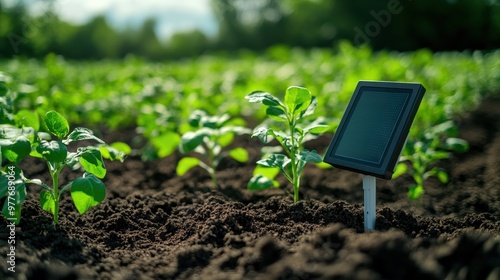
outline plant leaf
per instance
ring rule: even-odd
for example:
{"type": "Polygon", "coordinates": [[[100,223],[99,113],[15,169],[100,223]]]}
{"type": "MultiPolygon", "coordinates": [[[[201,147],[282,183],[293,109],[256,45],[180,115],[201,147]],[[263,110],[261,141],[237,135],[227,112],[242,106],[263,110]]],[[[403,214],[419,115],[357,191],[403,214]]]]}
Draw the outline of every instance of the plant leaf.
{"type": "Polygon", "coordinates": [[[8,89],[4,82],[0,82],[0,97],[2,97],[6,95],[8,91],[8,89]]]}
{"type": "Polygon", "coordinates": [[[89,208],[97,205],[105,199],[106,193],[105,186],[99,179],[92,175],[84,177],[80,177],[74,180],[71,184],[71,196],[75,205],[77,209],[80,214],[84,214],[89,208]]]}
{"type": "Polygon", "coordinates": [[[23,136],[19,136],[14,142],[7,146],[1,145],[2,147],[1,146],[2,157],[6,159],[11,162],[18,162],[27,156],[31,153],[31,144],[29,140],[25,137],[23,136]]]}
{"type": "Polygon", "coordinates": [[[55,208],[55,200],[53,195],[50,191],[46,190],[43,190],[40,194],[40,201],[42,209],[52,214],[54,214],[55,208]]]}
{"type": "Polygon", "coordinates": [[[444,184],[448,183],[449,179],[447,172],[443,169],[442,168],[434,167],[429,171],[424,174],[424,178],[429,178],[427,177],[433,176],[439,179],[440,182],[444,184]]]}
{"type": "Polygon", "coordinates": [[[407,164],[403,163],[404,162],[399,162],[396,166],[395,170],[392,176],[392,179],[395,179],[406,173],[408,171],[408,167],[407,164]]]}
{"type": "Polygon", "coordinates": [[[159,157],[161,158],[166,157],[172,154],[178,147],[181,142],[181,136],[175,132],[173,131],[168,131],[158,136],[151,139],[151,143],[156,150],[159,157]]]}
{"type": "Polygon", "coordinates": [[[306,88],[294,86],[292,86],[286,89],[284,102],[287,107],[289,112],[295,116],[297,112],[301,112],[307,108],[310,104],[312,100],[312,96],[310,92],[306,88]]]}
{"type": "Polygon", "coordinates": [[[35,142],[35,138],[36,132],[34,128],[32,127],[23,127],[21,130],[21,135],[27,138],[30,142],[31,143],[35,142]]]}
{"type": "Polygon", "coordinates": [[[419,198],[424,192],[423,186],[421,185],[412,185],[409,187],[408,196],[410,200],[415,200],[419,198]]]}
{"type": "Polygon", "coordinates": [[[322,156],[320,155],[314,150],[312,151],[304,150],[300,152],[300,157],[298,158],[302,161],[307,162],[305,163],[313,162],[317,163],[322,162],[322,156]]]}
{"type": "MultiPolygon", "coordinates": [[[[425,174],[421,174],[423,175],[421,176],[417,174],[414,174],[413,177],[414,181],[419,185],[422,185],[425,178],[422,177],[426,175],[425,174]]],[[[415,171],[416,166],[414,165],[413,167],[415,171]]]]}
{"type": "Polygon", "coordinates": [[[232,143],[234,139],[234,134],[230,132],[227,133],[223,134],[222,134],[218,137],[217,141],[218,143],[221,147],[225,147],[232,143]]]}
{"type": "Polygon", "coordinates": [[[113,143],[109,145],[104,145],[99,147],[99,149],[103,158],[111,160],[120,160],[122,163],[124,160],[126,155],[129,155],[132,151],[131,147],[127,144],[123,142],[117,142],[113,143]]]}
{"type": "Polygon", "coordinates": [[[201,127],[205,128],[214,129],[220,128],[220,123],[224,123],[223,122],[228,120],[230,117],[229,115],[225,114],[226,115],[218,116],[211,116],[207,115],[201,118],[200,125],[201,123],[201,127]]]}
{"type": "Polygon", "coordinates": [[[12,125],[6,124],[0,124],[0,139],[8,139],[12,140],[22,135],[21,129],[18,128],[12,125]]]}
{"type": "Polygon", "coordinates": [[[216,128],[219,128],[225,125],[231,118],[232,117],[228,114],[222,114],[224,115],[217,116],[213,116],[214,120],[215,118],[216,128]]]}
{"type": "Polygon", "coordinates": [[[109,146],[121,152],[125,155],[130,155],[132,151],[132,148],[126,143],[119,141],[118,141],[110,144],[109,146]]]}
{"type": "Polygon", "coordinates": [[[281,108],[276,106],[271,106],[266,109],[266,113],[268,117],[277,121],[284,122],[288,122],[285,111],[281,108]]]}
{"type": "Polygon", "coordinates": [[[275,186],[274,181],[262,175],[258,174],[258,175],[253,176],[250,180],[247,185],[247,189],[253,191],[264,190],[269,188],[275,186]]]}
{"type": "Polygon", "coordinates": [[[182,176],[188,171],[199,164],[200,162],[201,161],[197,158],[191,157],[183,157],[178,163],[176,168],[176,172],[178,176],[182,176]]]}
{"type": "Polygon", "coordinates": [[[329,130],[330,126],[328,126],[328,125],[315,122],[313,122],[306,127],[304,128],[303,132],[304,136],[306,134],[312,133],[310,134],[321,134],[329,130]]]}
{"type": "Polygon", "coordinates": [[[66,145],[74,141],[89,140],[95,140],[100,143],[102,144],[106,143],[104,141],[92,134],[94,133],[89,129],[81,127],[78,127],[73,130],[63,142],[66,145]]]}
{"type": "Polygon", "coordinates": [[[229,151],[229,156],[239,162],[241,162],[243,163],[248,161],[249,156],[247,150],[243,149],[245,148],[237,147],[239,148],[235,148],[229,151]]]}
{"type": "Polygon", "coordinates": [[[273,179],[279,174],[280,170],[279,168],[275,167],[266,167],[261,165],[257,165],[254,170],[253,173],[254,176],[259,174],[264,176],[270,179],[273,179]]]}
{"type": "Polygon", "coordinates": [[[298,166],[297,170],[300,175],[305,165],[310,162],[318,163],[322,162],[322,156],[320,156],[314,149],[313,151],[303,150],[297,158],[298,160],[298,166]]]}
{"type": "Polygon", "coordinates": [[[287,179],[291,181],[291,178],[286,170],[286,169],[291,162],[291,159],[286,156],[287,155],[279,154],[272,154],[265,158],[258,161],[257,160],[257,164],[267,167],[277,167],[284,174],[287,179]]]}
{"type": "Polygon", "coordinates": [[[40,122],[39,117],[37,113],[29,110],[19,110],[15,115],[15,120],[18,127],[31,127],[35,129],[35,130],[39,130],[40,126],[40,122]]]}
{"type": "Polygon", "coordinates": [[[54,111],[50,111],[46,113],[45,118],[45,123],[50,133],[61,139],[65,137],[69,132],[69,126],[68,122],[65,117],[58,113],[54,111]]]}
{"type": "Polygon", "coordinates": [[[264,143],[268,143],[268,135],[270,135],[274,136],[274,133],[272,129],[270,128],[265,127],[261,126],[262,127],[257,127],[255,128],[251,137],[255,137],[256,136],[264,143]]]}
{"type": "Polygon", "coordinates": [[[207,115],[205,111],[199,110],[194,110],[189,117],[188,122],[188,123],[191,127],[196,128],[200,127],[200,123],[201,119],[207,115]]]}
{"type": "Polygon", "coordinates": [[[0,123],[3,124],[9,124],[14,125],[15,123],[14,117],[10,109],[5,106],[2,101],[2,98],[0,98],[0,123]]]}
{"type": "Polygon", "coordinates": [[[280,142],[284,143],[289,149],[291,143],[287,143],[292,141],[290,141],[290,137],[285,133],[281,131],[277,131],[277,132],[272,131],[272,134],[269,135],[271,135],[275,138],[280,142]]]}
{"type": "Polygon", "coordinates": [[[1,171],[0,174],[0,198],[2,198],[7,195],[8,189],[8,181],[9,183],[8,174],[5,172],[1,171]]]}
{"type": "MultiPolygon", "coordinates": [[[[4,152],[10,149],[10,148],[14,142],[10,140],[6,139],[0,139],[0,151],[3,152],[4,152]]],[[[2,156],[1,160],[2,159],[6,156],[2,156]]]]}
{"type": "Polygon", "coordinates": [[[40,140],[45,140],[50,141],[52,138],[49,133],[43,132],[38,132],[37,135],[40,140]]]}
{"type": "Polygon", "coordinates": [[[458,134],[458,130],[453,121],[450,120],[434,126],[429,129],[426,136],[428,138],[433,138],[437,135],[455,136],[458,134]]]}
{"type": "Polygon", "coordinates": [[[450,157],[450,153],[445,151],[439,150],[440,151],[432,150],[428,150],[426,153],[431,159],[435,161],[436,160],[447,159],[450,157]]]}
{"type": "Polygon", "coordinates": [[[445,142],[445,149],[460,153],[461,153],[465,152],[469,150],[469,145],[467,141],[463,139],[459,138],[455,138],[451,137],[453,138],[447,138],[445,142]]]}
{"type": "Polygon", "coordinates": [[[436,174],[436,175],[440,182],[444,184],[448,183],[449,179],[447,172],[441,169],[439,169],[436,174]]]}
{"type": "Polygon", "coordinates": [[[52,163],[60,163],[65,161],[68,153],[67,148],[61,141],[51,141],[49,142],[45,140],[42,140],[36,148],[36,151],[40,154],[41,154],[43,158],[52,163]]]}
{"type": "Polygon", "coordinates": [[[301,116],[301,117],[305,117],[313,114],[317,106],[317,98],[313,96],[309,105],[306,110],[304,110],[301,116]]]}
{"type": "Polygon", "coordinates": [[[279,99],[275,97],[271,94],[266,92],[260,91],[255,91],[245,96],[245,99],[252,103],[261,103],[267,106],[283,106],[279,99]]]}
{"type": "Polygon", "coordinates": [[[280,186],[279,182],[275,180],[276,176],[280,173],[280,169],[276,167],[266,167],[259,165],[257,165],[254,170],[253,173],[253,177],[255,177],[258,175],[260,175],[272,181],[274,187],[277,188],[280,186]]]}
{"type": "Polygon", "coordinates": [[[79,160],[80,163],[87,172],[92,174],[101,179],[105,177],[106,173],[106,168],[104,164],[100,150],[96,148],[89,148],[84,151],[80,157],[79,160]]]}
{"type": "Polygon", "coordinates": [[[286,155],[280,154],[272,154],[265,158],[258,161],[257,160],[257,164],[267,167],[277,167],[281,169],[287,166],[291,161],[286,155]]]}
{"type": "Polygon", "coordinates": [[[81,165],[79,163],[79,156],[77,153],[69,152],[66,159],[66,163],[70,168],[74,170],[78,169],[81,165]]]}
{"type": "Polygon", "coordinates": [[[208,134],[207,129],[201,129],[194,132],[188,132],[181,136],[180,151],[183,153],[187,153],[193,150],[197,147],[203,142],[204,138],[208,136],[208,134]]]}
{"type": "Polygon", "coordinates": [[[316,166],[321,169],[332,169],[333,167],[333,166],[323,161],[322,162],[316,163],[316,166]]]}

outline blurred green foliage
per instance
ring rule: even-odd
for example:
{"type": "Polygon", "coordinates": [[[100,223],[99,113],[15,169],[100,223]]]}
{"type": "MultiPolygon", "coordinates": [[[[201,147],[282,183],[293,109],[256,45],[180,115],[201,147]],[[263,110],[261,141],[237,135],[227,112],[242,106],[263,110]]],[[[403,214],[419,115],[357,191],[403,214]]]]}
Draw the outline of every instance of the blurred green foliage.
{"type": "Polygon", "coordinates": [[[402,0],[371,1],[355,0],[350,1],[332,0],[211,0],[211,6],[220,28],[213,38],[197,30],[185,31],[175,34],[170,38],[158,38],[155,32],[157,25],[156,19],[148,19],[135,29],[118,30],[112,27],[103,15],[97,15],[87,23],[76,25],[62,21],[53,10],[58,1],[48,0],[19,1],[15,6],[7,6],[0,0],[0,57],[20,56],[29,57],[43,57],[51,52],[72,59],[82,59],[123,58],[130,54],[153,60],[173,59],[223,51],[230,52],[243,49],[261,51],[277,45],[284,45],[305,48],[319,47],[326,48],[335,47],[345,39],[356,45],[368,44],[374,50],[386,49],[404,51],[427,48],[433,51],[456,50],[492,50],[500,47],[500,2],[496,0],[422,0],[418,1],[402,0]],[[48,3],[35,15],[29,15],[26,5],[33,2],[48,3]]]}
{"type": "Polygon", "coordinates": [[[247,116],[259,121],[265,119],[265,112],[243,104],[242,100],[249,92],[260,90],[280,94],[289,84],[307,87],[318,99],[317,115],[339,120],[359,80],[375,80],[420,82],[428,89],[415,120],[412,135],[422,134],[417,128],[425,129],[446,121],[475,107],[485,95],[498,93],[500,89],[500,51],[484,52],[440,52],[436,53],[426,50],[404,53],[381,51],[375,52],[367,47],[358,48],[347,42],[343,42],[334,50],[317,49],[307,50],[280,46],[274,47],[260,55],[243,51],[232,57],[216,56],[206,56],[169,63],[152,63],[132,57],[120,61],[80,62],[70,62],[62,57],[51,54],[40,60],[20,58],[2,61],[0,71],[4,72],[0,77],[16,94],[15,103],[16,111],[22,109],[48,111],[55,110],[62,113],[73,123],[100,124],[115,128],[139,124],[151,136],[163,134],[162,126],[168,130],[179,128],[194,109],[206,110],[211,116],[226,113],[232,116],[247,116]]]}
{"type": "Polygon", "coordinates": [[[442,159],[446,155],[439,150],[455,151],[460,141],[450,142],[449,137],[455,137],[447,130],[441,142],[432,132],[455,119],[474,109],[486,96],[500,93],[500,50],[495,51],[432,52],[425,49],[413,52],[374,51],[367,46],[356,47],[344,40],[334,49],[304,49],[276,46],[259,55],[253,52],[241,51],[231,56],[205,56],[166,63],[154,63],[130,56],[123,60],[85,61],[68,61],[64,57],[50,54],[42,60],[22,58],[0,61],[0,96],[10,96],[0,103],[0,119],[2,123],[14,123],[20,120],[35,123],[46,111],[55,110],[62,113],[73,124],[83,124],[87,127],[117,129],[132,126],[150,142],[143,147],[142,154],[145,159],[167,156],[178,148],[179,135],[186,133],[192,111],[204,110],[209,115],[243,117],[252,127],[266,118],[266,109],[250,106],[244,101],[244,96],[250,92],[261,90],[271,92],[279,98],[284,96],[283,88],[294,85],[307,87],[317,98],[317,106],[313,118],[325,117],[328,125],[334,132],[359,80],[409,81],[421,83],[428,89],[411,128],[408,142],[403,153],[411,165],[401,172],[412,172],[418,186],[412,189],[411,197],[416,197],[423,192],[423,181],[430,176],[436,176],[444,182],[445,173],[428,167],[433,161],[442,159]],[[18,120],[10,112],[17,112],[18,120]]]}

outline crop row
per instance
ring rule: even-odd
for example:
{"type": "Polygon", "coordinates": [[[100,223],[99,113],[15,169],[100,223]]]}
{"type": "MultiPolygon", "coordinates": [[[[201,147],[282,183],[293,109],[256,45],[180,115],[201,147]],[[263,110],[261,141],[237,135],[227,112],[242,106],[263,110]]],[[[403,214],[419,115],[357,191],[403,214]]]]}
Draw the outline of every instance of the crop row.
{"type": "Polygon", "coordinates": [[[258,89],[281,95],[289,85],[305,86],[318,98],[317,114],[333,119],[341,116],[358,81],[363,80],[410,81],[422,83],[428,90],[417,119],[417,127],[425,128],[449,119],[455,115],[474,107],[485,94],[496,93],[500,88],[500,51],[483,54],[479,52],[469,53],[434,53],[424,50],[409,53],[373,52],[368,48],[355,48],[345,42],[336,50],[305,50],[276,47],[259,56],[252,53],[241,53],[235,57],[205,56],[183,61],[159,63],[147,63],[134,58],[129,58],[122,61],[80,62],[69,62],[60,57],[49,55],[44,61],[21,59],[5,61],[0,70],[13,78],[13,89],[22,95],[19,100],[21,108],[50,108],[62,113],[73,123],[106,124],[111,128],[135,125],[140,116],[152,112],[175,115],[185,120],[194,109],[204,110],[213,115],[227,113],[233,116],[252,116],[260,120],[265,116],[262,110],[257,113],[245,103],[243,96],[258,89]]]}
{"type": "MultiPolygon", "coordinates": [[[[210,156],[212,161],[218,159],[219,151],[230,143],[234,132],[248,133],[244,119],[260,122],[270,115],[265,108],[251,106],[245,98],[249,93],[259,90],[270,92],[281,99],[290,85],[305,86],[314,97],[315,113],[309,117],[317,119],[334,131],[359,80],[405,81],[422,83],[427,90],[411,130],[409,139],[402,157],[412,164],[399,164],[396,175],[408,172],[415,178],[415,185],[410,187],[409,198],[416,198],[423,193],[423,181],[430,176],[436,176],[443,182],[447,182],[447,174],[442,170],[431,168],[436,161],[448,157],[450,152],[467,150],[467,144],[455,137],[457,133],[452,120],[458,115],[473,109],[486,95],[500,93],[500,50],[488,53],[474,52],[459,52],[434,53],[424,50],[409,53],[373,52],[368,48],[356,48],[346,42],[334,50],[314,49],[309,51],[284,47],[275,47],[260,55],[244,52],[232,56],[204,56],[188,60],[160,63],[147,63],[132,57],[122,61],[70,62],[51,54],[42,61],[19,58],[2,63],[0,80],[14,92],[13,111],[36,111],[40,117],[52,109],[65,116],[70,123],[91,125],[101,124],[113,129],[133,126],[149,140],[150,149],[143,149],[145,158],[150,158],[146,151],[153,151],[157,157],[169,156],[176,149],[186,152],[199,151],[210,156]],[[223,127],[231,124],[231,130],[223,127]]],[[[214,166],[191,158],[182,162],[178,175],[197,164],[205,168],[217,182],[213,172],[214,166]]],[[[243,162],[246,157],[244,151],[234,150],[225,154],[243,162]]]]}

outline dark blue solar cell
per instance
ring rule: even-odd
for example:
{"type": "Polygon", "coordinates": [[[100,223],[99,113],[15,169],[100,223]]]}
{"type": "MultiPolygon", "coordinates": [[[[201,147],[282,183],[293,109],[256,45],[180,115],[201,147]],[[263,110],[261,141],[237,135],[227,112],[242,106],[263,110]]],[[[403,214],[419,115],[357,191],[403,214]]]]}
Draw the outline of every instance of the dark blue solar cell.
{"type": "Polygon", "coordinates": [[[336,154],[340,156],[371,162],[379,164],[386,149],[409,96],[409,93],[368,91],[366,90],[359,95],[355,104],[355,108],[350,116],[349,124],[345,129],[337,148],[336,154]]]}
{"type": "Polygon", "coordinates": [[[390,179],[404,144],[410,128],[426,89],[421,84],[413,83],[360,81],[357,86],[325,156],[324,161],[336,167],[379,177],[386,179],[390,179]]]}

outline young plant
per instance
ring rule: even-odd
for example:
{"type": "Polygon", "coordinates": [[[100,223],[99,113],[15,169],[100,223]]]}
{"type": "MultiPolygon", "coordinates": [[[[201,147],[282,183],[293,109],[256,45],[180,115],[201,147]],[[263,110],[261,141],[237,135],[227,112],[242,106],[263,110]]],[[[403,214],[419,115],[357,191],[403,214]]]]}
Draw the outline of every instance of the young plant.
{"type": "Polygon", "coordinates": [[[415,141],[409,141],[405,148],[402,156],[394,174],[393,179],[405,173],[409,173],[412,176],[415,184],[409,185],[408,198],[412,200],[418,199],[424,192],[424,182],[430,177],[437,177],[442,184],[448,183],[448,173],[443,169],[435,166],[438,161],[449,158],[452,152],[456,152],[461,153],[467,151],[469,147],[468,143],[464,140],[456,137],[457,131],[452,121],[448,121],[430,128],[424,134],[422,138],[415,141]]]}
{"type": "Polygon", "coordinates": [[[235,135],[249,134],[251,130],[245,127],[245,122],[241,119],[236,118],[231,120],[229,115],[225,114],[220,116],[209,116],[205,111],[196,110],[191,115],[189,119],[189,126],[195,131],[190,131],[182,135],[180,147],[180,151],[185,154],[193,151],[198,154],[198,157],[187,156],[181,159],[178,163],[176,171],[179,176],[184,175],[187,171],[196,166],[200,166],[210,174],[214,187],[219,187],[216,175],[216,169],[222,158],[229,156],[239,162],[246,162],[248,159],[248,153],[244,148],[238,147],[224,151],[223,149],[232,143],[235,135]]]}
{"type": "Polygon", "coordinates": [[[41,132],[36,133],[35,129],[30,127],[20,128],[13,126],[2,127],[0,140],[2,159],[8,162],[0,174],[0,197],[7,196],[2,212],[9,220],[19,223],[21,214],[21,205],[26,196],[26,184],[35,184],[44,188],[40,194],[40,203],[42,208],[53,215],[54,225],[59,222],[59,203],[62,193],[69,190],[74,203],[79,213],[83,214],[91,207],[95,206],[104,200],[106,194],[104,184],[100,179],[104,178],[106,171],[101,151],[110,159],[116,159],[123,160],[124,153],[117,150],[127,144],[119,143],[114,147],[108,146],[100,139],[93,135],[92,131],[86,128],[79,127],[70,132],[70,128],[66,119],[60,114],[54,111],[48,111],[44,118],[44,123],[49,133],[41,132]],[[52,180],[52,187],[38,179],[27,179],[23,173],[18,162],[29,155],[45,160],[52,180]],[[61,187],[59,179],[59,174],[66,165],[75,169],[80,166],[86,171],[82,176],[61,187]],[[80,147],[74,152],[70,152],[68,145],[73,141],[94,140],[101,144],[95,146],[91,145],[80,147]],[[56,136],[54,141],[51,137],[56,136]]]}
{"type": "Polygon", "coordinates": [[[177,130],[179,126],[180,112],[169,107],[159,104],[153,105],[143,105],[137,118],[137,131],[142,134],[145,138],[149,140],[142,149],[142,156],[143,160],[150,160],[156,158],[163,158],[170,155],[176,151],[180,143],[180,134],[177,130]]]}
{"type": "MultiPolygon", "coordinates": [[[[263,143],[269,143],[271,137],[277,140],[285,154],[275,152],[271,152],[268,156],[258,161],[257,164],[264,167],[279,169],[281,172],[293,186],[294,194],[294,202],[299,201],[299,191],[301,175],[305,165],[310,162],[318,163],[322,161],[322,157],[315,151],[309,151],[303,148],[303,143],[311,139],[316,135],[326,132],[329,128],[320,117],[310,122],[307,117],[312,116],[317,105],[317,100],[306,88],[300,87],[292,86],[287,88],[283,102],[278,98],[269,93],[259,91],[250,93],[245,97],[249,102],[256,103],[261,103],[266,106],[266,114],[269,118],[277,123],[282,125],[282,130],[278,128],[269,126],[265,124],[255,128],[251,137],[257,136],[263,143]]],[[[253,190],[260,190],[275,186],[272,176],[276,174],[272,169],[264,169],[257,167],[258,171],[254,172],[254,176],[250,181],[248,185],[248,189],[253,190]]]]}

